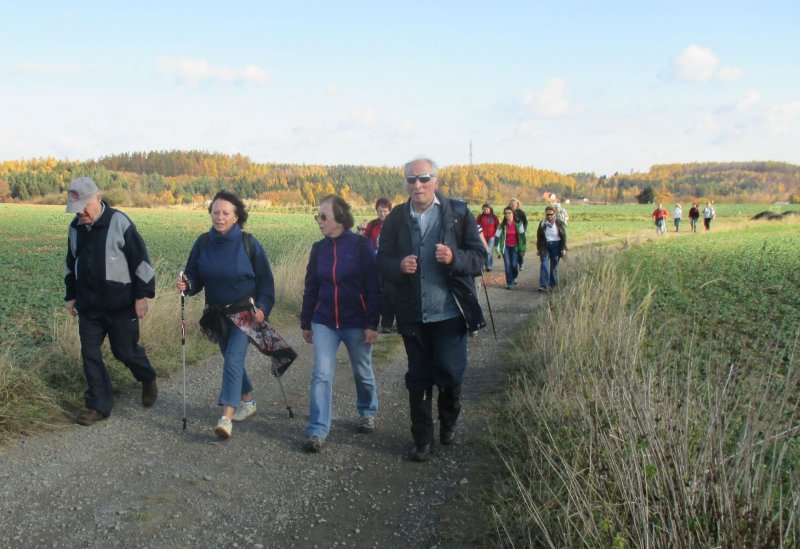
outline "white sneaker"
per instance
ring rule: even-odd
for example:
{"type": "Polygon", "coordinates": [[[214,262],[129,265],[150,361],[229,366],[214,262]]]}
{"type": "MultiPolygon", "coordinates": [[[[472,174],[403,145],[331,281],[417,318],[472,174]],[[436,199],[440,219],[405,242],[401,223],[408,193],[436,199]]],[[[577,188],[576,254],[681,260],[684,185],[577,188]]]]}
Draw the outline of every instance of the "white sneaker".
{"type": "Polygon", "coordinates": [[[232,431],[232,424],[231,419],[227,418],[226,416],[222,416],[218,422],[214,430],[216,435],[222,439],[226,439],[230,438],[232,431]]]}
{"type": "Polygon", "coordinates": [[[236,408],[235,412],[232,417],[232,420],[238,422],[243,421],[248,418],[256,412],[256,404],[254,400],[249,401],[242,401],[240,406],[236,408]]]}

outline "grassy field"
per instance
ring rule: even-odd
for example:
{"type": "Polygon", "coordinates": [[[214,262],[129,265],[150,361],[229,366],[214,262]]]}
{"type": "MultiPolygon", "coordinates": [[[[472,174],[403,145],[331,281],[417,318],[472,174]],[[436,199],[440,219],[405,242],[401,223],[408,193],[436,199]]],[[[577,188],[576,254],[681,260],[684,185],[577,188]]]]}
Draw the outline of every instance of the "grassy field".
{"type": "Polygon", "coordinates": [[[624,246],[620,253],[589,253],[565,275],[564,288],[521,329],[510,361],[515,364],[508,396],[494,439],[507,473],[495,488],[493,507],[499,537],[505,546],[568,547],[790,547],[800,539],[800,403],[797,396],[800,388],[800,302],[797,291],[800,286],[800,222],[787,220],[775,223],[741,221],[719,232],[654,239],[637,246],[624,246]]]}
{"type": "MultiPolygon", "coordinates": [[[[0,287],[14,289],[0,293],[0,346],[7,348],[11,342],[36,345],[48,343],[54,313],[57,317],[63,305],[63,274],[66,245],[66,228],[71,219],[62,206],[40,206],[0,204],[0,232],[3,236],[3,245],[0,249],[0,287]]],[[[145,209],[129,208],[124,210],[132,219],[145,239],[158,276],[170,278],[182,267],[197,235],[209,228],[208,212],[201,209],[145,209]]],[[[649,238],[653,232],[650,217],[651,205],[576,205],[568,206],[571,217],[569,227],[571,245],[649,238]]],[[[310,209],[305,213],[272,213],[261,211],[252,212],[246,229],[256,235],[267,251],[274,267],[280,266],[287,256],[307,252],[312,242],[320,237],[310,209]]],[[[715,223],[715,230],[724,230],[765,209],[763,205],[734,205],[718,205],[719,216],[715,223]]],[[[525,205],[531,224],[535,224],[543,210],[544,205],[525,205]]],[[[357,221],[373,218],[369,211],[361,211],[356,217],[357,221]]]]}

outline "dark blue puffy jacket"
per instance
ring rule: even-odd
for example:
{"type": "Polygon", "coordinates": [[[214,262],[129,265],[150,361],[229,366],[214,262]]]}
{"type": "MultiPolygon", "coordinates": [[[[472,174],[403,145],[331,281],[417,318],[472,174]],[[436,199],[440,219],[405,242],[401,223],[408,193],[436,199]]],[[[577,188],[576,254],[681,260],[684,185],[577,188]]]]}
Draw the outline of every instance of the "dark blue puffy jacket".
{"type": "Polygon", "coordinates": [[[348,230],[336,238],[325,238],[313,244],[306,272],[301,319],[301,329],[311,329],[311,323],[319,323],[334,329],[345,328],[377,329],[381,306],[381,291],[375,253],[367,239],[348,230]]]}

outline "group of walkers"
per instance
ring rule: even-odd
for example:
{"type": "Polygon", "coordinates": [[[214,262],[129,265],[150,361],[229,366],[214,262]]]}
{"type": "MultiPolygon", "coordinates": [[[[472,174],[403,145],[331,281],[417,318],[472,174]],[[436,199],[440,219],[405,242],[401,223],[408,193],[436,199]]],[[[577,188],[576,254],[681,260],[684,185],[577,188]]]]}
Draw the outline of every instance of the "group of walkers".
{"type": "MultiPolygon", "coordinates": [[[[504,209],[502,221],[497,217],[490,204],[483,204],[481,213],[476,219],[483,235],[492,235],[486,237],[487,251],[484,266],[485,271],[491,271],[493,266],[493,257],[502,258],[505,270],[506,288],[510,290],[517,286],[519,274],[523,269],[525,254],[527,250],[527,239],[528,219],[526,214],[520,207],[520,203],[516,198],[512,198],[504,209]]],[[[537,256],[540,260],[539,292],[544,292],[555,289],[558,284],[558,264],[560,259],[567,255],[567,224],[568,216],[566,209],[556,203],[545,208],[545,217],[537,224],[536,243],[537,256]]]]}
{"type": "MultiPolygon", "coordinates": [[[[313,346],[314,362],[309,384],[309,413],[304,450],[315,454],[323,448],[332,424],[333,384],[337,350],[343,342],[349,357],[356,387],[357,431],[368,434],[375,430],[378,399],[371,352],[380,332],[389,333],[395,324],[405,346],[408,364],[405,376],[413,445],[407,457],[414,461],[426,461],[432,454],[435,436],[433,390],[436,386],[440,444],[454,445],[461,406],[461,386],[467,363],[467,338],[486,325],[473,283],[491,257],[474,216],[464,203],[439,193],[438,166],[432,159],[420,156],[403,165],[408,201],[394,208],[386,198],[376,202],[377,219],[363,227],[363,237],[352,230],[355,224],[350,205],[339,195],[322,198],[315,219],[323,238],[312,245],[306,270],[300,321],[304,341],[313,346]]],[[[67,211],[76,214],[69,229],[65,277],[67,309],[78,317],[82,359],[87,385],[84,408],[76,422],[89,426],[110,416],[113,405],[112,386],[99,349],[107,335],[113,353],[142,384],[142,405],[151,407],[157,399],[156,372],[139,343],[139,322],[147,313],[147,300],[155,296],[155,276],[144,241],[129,218],[103,200],[96,184],[89,177],[78,177],[68,187],[67,211]]],[[[213,431],[221,440],[232,437],[233,423],[246,420],[256,412],[253,384],[244,363],[250,343],[287,367],[297,355],[267,322],[276,300],[273,275],[267,253],[255,237],[243,230],[249,214],[237,194],[222,190],[215,195],[209,207],[211,228],[196,239],[184,268],[176,277],[176,289],[185,297],[204,291],[205,306],[200,325],[204,334],[217,343],[223,358],[222,381],[217,403],[223,411],[213,431]]],[[[490,238],[504,238],[497,250],[518,247],[499,226],[490,238]]]]}
{"type": "MultiPolygon", "coordinates": [[[[660,202],[651,214],[655,224],[657,236],[663,236],[666,231],[666,222],[668,218],[668,212],[660,202]]],[[[713,201],[708,201],[702,211],[702,214],[705,231],[711,231],[711,222],[716,216],[716,212],[713,205],[713,201]]],[[[697,232],[697,226],[701,213],[698,203],[694,202],[688,213],[692,232],[697,232]]],[[[682,206],[677,202],[673,211],[673,220],[675,228],[675,232],[679,232],[683,213],[682,206]]]]}

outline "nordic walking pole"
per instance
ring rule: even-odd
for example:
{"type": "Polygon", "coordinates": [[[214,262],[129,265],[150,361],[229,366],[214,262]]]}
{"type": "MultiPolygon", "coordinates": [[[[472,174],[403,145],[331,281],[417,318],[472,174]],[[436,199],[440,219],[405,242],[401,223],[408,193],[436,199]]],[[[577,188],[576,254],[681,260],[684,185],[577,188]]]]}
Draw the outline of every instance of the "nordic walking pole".
{"type": "Polygon", "coordinates": [[[288,399],[284,390],[282,383],[281,378],[275,366],[273,366],[272,371],[273,375],[278,379],[279,385],[284,398],[290,419],[294,419],[294,413],[292,408],[289,404],[288,399]]]}
{"type": "Polygon", "coordinates": [[[481,276],[482,284],[484,288],[489,314],[495,339],[497,340],[497,336],[493,316],[489,299],[488,290],[485,281],[484,276],[481,270],[481,276]]]}
{"type": "MultiPolygon", "coordinates": [[[[288,412],[290,419],[294,419],[294,413],[292,408],[289,403],[279,374],[276,367],[275,368],[274,363],[271,368],[271,372],[277,379],[286,404],[286,408],[288,412]]],[[[253,298],[250,298],[251,308],[253,316],[253,320],[255,320],[255,315],[256,307],[253,298]]],[[[263,330],[262,332],[262,338],[263,336],[263,330]]],[[[262,330],[259,328],[260,332],[262,330]]]]}
{"type": "MultiPolygon", "coordinates": [[[[180,322],[182,350],[181,349],[183,374],[183,415],[182,422],[183,430],[185,431],[187,427],[186,408],[186,357],[185,314],[185,292],[181,290],[180,297],[180,309],[181,315],[180,322]]],[[[183,271],[180,271],[179,275],[182,280],[186,280],[183,271]]]]}

